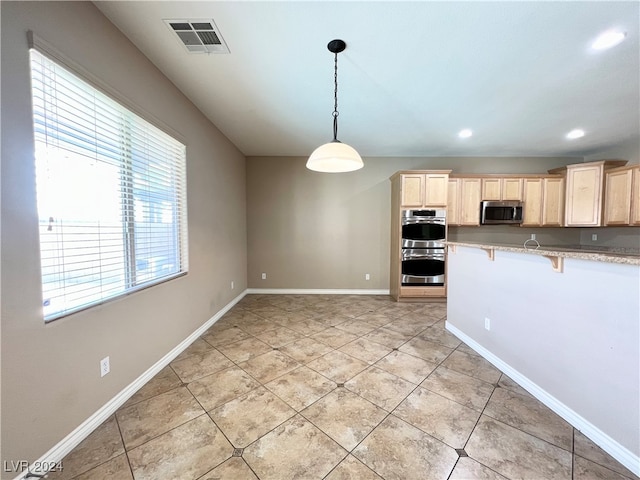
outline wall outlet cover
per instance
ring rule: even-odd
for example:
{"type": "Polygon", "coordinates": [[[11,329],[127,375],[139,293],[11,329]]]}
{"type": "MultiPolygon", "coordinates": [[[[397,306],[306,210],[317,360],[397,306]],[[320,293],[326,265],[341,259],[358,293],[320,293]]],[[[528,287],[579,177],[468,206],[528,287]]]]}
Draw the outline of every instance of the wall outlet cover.
{"type": "Polygon", "coordinates": [[[106,357],[100,361],[100,369],[101,377],[103,377],[110,372],[110,360],[108,355],[107,357],[106,357]]]}

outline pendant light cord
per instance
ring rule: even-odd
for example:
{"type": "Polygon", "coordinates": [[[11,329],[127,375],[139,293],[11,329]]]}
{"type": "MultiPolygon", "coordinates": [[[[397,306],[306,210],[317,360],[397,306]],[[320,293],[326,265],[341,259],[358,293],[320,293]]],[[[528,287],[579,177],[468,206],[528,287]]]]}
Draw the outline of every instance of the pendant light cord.
{"type": "Polygon", "coordinates": [[[338,62],[338,54],[336,51],[335,55],[334,66],[334,100],[333,123],[333,141],[337,143],[338,119],[338,114],[339,116],[338,107],[338,78],[337,74],[338,62]]]}

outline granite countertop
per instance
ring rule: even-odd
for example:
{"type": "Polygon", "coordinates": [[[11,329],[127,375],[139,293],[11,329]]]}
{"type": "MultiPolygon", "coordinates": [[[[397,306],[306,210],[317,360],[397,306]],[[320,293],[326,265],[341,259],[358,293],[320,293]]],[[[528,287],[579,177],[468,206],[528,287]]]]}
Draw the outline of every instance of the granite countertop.
{"type": "Polygon", "coordinates": [[[494,244],[459,242],[447,242],[447,245],[487,249],[519,253],[535,254],[536,255],[578,259],[621,264],[640,265],[640,249],[608,247],[590,247],[578,245],[565,245],[561,246],[549,245],[541,245],[536,249],[536,241],[528,241],[526,248],[522,245],[504,244],[494,244]]]}

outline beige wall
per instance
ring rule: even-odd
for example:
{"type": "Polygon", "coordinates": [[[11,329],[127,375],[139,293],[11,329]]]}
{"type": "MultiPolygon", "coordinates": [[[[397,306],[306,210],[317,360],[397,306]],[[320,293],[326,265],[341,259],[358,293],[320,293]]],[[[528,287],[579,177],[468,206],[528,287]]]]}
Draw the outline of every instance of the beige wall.
{"type": "MultiPolygon", "coordinates": [[[[498,158],[473,157],[417,158],[364,158],[365,167],[359,171],[342,174],[322,174],[305,169],[306,157],[247,157],[248,284],[250,288],[327,289],[389,289],[390,197],[390,176],[400,169],[451,169],[456,173],[546,173],[549,168],[581,162],[583,158],[542,158],[520,157],[498,158]],[[365,281],[365,273],[371,274],[371,281],[365,281]],[[267,273],[267,280],[261,280],[261,273],[267,273]]],[[[579,232],[539,229],[550,243],[579,243],[579,232]]],[[[499,237],[491,227],[462,230],[457,240],[469,240],[488,235],[499,237]]],[[[532,228],[515,234],[500,226],[498,230],[509,233],[520,242],[529,238],[532,228]]]]}
{"type": "Polygon", "coordinates": [[[2,104],[1,128],[2,191],[1,258],[2,313],[1,375],[2,461],[34,460],[45,453],[246,288],[245,157],[89,2],[1,2],[2,104]],[[190,269],[188,275],[45,325],[42,318],[29,78],[27,33],[29,29],[146,112],[180,134],[187,143],[189,242],[190,269]],[[99,360],[109,354],[112,373],[100,379],[99,360]]]}

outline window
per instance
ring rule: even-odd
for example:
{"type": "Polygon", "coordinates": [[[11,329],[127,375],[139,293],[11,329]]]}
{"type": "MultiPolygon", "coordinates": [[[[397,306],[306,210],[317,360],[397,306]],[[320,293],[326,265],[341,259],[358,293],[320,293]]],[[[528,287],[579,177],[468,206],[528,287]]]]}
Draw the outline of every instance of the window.
{"type": "Polygon", "coordinates": [[[127,109],[36,50],[31,49],[31,60],[37,196],[42,277],[44,320],[48,321],[171,278],[187,272],[185,146],[127,109]]]}

